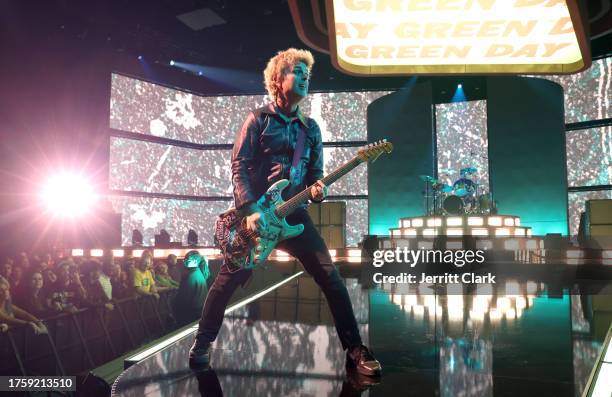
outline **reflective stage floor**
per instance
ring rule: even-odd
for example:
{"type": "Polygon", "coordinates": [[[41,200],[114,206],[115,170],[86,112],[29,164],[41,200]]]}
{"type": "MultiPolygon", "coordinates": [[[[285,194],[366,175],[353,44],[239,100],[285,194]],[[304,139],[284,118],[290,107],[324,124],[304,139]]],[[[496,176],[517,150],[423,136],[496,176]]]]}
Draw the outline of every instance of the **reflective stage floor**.
{"type": "MultiPolygon", "coordinates": [[[[361,379],[347,375],[344,366],[345,355],[338,340],[326,302],[313,280],[305,273],[227,315],[211,355],[210,370],[195,372],[189,369],[187,357],[193,336],[189,335],[127,369],[113,385],[113,396],[430,396],[580,396],[599,353],[612,317],[612,296],[608,286],[598,293],[581,294],[578,289],[552,288],[545,283],[530,281],[507,281],[500,285],[482,285],[470,291],[454,286],[440,285],[375,285],[361,269],[368,265],[347,264],[340,267],[350,294],[363,339],[383,365],[383,374],[378,384],[368,385],[361,379]]],[[[287,263],[256,272],[254,279],[243,292],[239,292],[234,302],[263,289],[301,270],[299,266],[287,263]]]]}

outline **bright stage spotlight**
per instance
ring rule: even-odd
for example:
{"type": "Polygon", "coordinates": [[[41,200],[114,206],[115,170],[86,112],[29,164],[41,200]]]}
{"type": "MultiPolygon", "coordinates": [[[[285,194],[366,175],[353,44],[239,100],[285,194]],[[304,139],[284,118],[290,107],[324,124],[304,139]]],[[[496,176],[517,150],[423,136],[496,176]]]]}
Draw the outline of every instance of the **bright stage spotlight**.
{"type": "Polygon", "coordinates": [[[97,198],[93,188],[89,182],[82,176],[74,174],[69,174],[65,173],[52,176],[48,181],[42,192],[41,197],[49,211],[58,216],[67,217],[75,217],[86,213],[95,202],[97,198]]]}
{"type": "Polygon", "coordinates": [[[451,101],[454,102],[461,102],[466,101],[466,97],[462,84],[459,84],[458,83],[457,88],[451,101]]]}
{"type": "Polygon", "coordinates": [[[170,60],[169,64],[171,65],[169,66],[174,66],[175,64],[176,63],[172,60],[170,60]]]}

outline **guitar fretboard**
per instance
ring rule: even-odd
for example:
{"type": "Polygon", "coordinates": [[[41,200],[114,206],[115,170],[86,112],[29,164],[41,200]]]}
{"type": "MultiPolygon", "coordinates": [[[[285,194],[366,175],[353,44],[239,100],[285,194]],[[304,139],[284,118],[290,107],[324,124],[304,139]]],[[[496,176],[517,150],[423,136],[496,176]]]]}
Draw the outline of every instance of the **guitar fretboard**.
{"type": "MultiPolygon", "coordinates": [[[[310,198],[310,191],[311,187],[309,186],[278,207],[275,211],[275,214],[279,217],[283,218],[295,211],[298,207],[307,202],[310,198]]],[[[321,181],[327,186],[329,186],[345,175],[360,164],[362,161],[357,155],[326,176],[321,181]]]]}

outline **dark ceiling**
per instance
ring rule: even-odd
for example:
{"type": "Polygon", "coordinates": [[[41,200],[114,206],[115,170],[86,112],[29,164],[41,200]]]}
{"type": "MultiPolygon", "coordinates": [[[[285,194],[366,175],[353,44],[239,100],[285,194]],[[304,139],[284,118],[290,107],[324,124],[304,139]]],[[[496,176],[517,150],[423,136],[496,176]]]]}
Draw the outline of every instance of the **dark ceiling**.
{"type": "MultiPolygon", "coordinates": [[[[181,86],[196,91],[205,91],[206,87],[198,82],[197,76],[172,77],[181,71],[171,69],[167,64],[171,59],[189,63],[253,73],[254,78],[244,81],[238,92],[258,92],[262,91],[260,74],[268,58],[277,51],[290,47],[306,47],[296,35],[287,0],[161,0],[157,1],[129,0],[91,1],[50,0],[44,2],[14,1],[9,13],[3,12],[5,20],[17,14],[31,23],[14,26],[16,32],[26,31],[46,37],[58,35],[66,39],[79,41],[89,49],[106,49],[115,52],[117,60],[113,64],[113,69],[126,73],[181,86]],[[177,15],[208,7],[227,23],[195,31],[179,20],[177,15]],[[124,62],[126,57],[135,58],[140,54],[156,73],[148,73],[124,62]]],[[[384,89],[401,87],[406,78],[359,78],[347,76],[333,68],[328,55],[315,52],[316,62],[315,77],[312,87],[316,90],[384,89]]],[[[591,27],[599,37],[591,40],[593,57],[598,58],[612,54],[612,0],[590,0],[586,4],[589,11],[591,27]]],[[[234,87],[227,89],[228,93],[236,92],[234,87]]],[[[224,91],[222,86],[212,90],[224,91]]]]}

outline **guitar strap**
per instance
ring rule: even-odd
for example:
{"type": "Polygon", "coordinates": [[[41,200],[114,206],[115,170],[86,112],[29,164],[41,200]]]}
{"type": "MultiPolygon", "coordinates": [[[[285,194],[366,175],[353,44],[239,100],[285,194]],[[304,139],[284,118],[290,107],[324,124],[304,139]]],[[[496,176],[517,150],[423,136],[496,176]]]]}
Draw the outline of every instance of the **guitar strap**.
{"type": "Polygon", "coordinates": [[[301,157],[304,151],[306,131],[304,126],[300,123],[300,130],[298,133],[297,140],[294,152],[291,169],[290,170],[290,181],[291,185],[295,185],[301,180],[302,166],[301,161],[301,157]]]}

